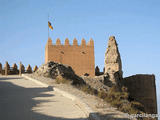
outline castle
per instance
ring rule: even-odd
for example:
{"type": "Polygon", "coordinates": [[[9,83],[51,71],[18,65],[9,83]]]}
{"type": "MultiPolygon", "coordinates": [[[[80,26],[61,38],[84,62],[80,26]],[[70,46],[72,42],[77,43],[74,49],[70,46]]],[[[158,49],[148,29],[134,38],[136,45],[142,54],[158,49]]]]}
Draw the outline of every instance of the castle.
{"type": "Polygon", "coordinates": [[[73,45],[70,44],[68,38],[65,39],[65,41],[64,45],[62,44],[59,38],[56,40],[56,44],[52,44],[52,41],[49,37],[45,48],[45,63],[49,62],[47,61],[52,61],[60,63],[71,66],[77,75],[82,75],[95,76],[95,64],[94,47],[94,41],[91,39],[86,45],[86,41],[83,39],[82,38],[81,45],[78,45],[78,43],[76,39],[73,40],[73,45]]]}
{"type": "MultiPolygon", "coordinates": [[[[109,74],[109,78],[105,78],[106,80],[108,79],[114,83],[118,83],[118,81],[127,88],[130,95],[130,99],[136,100],[137,101],[144,105],[144,109],[146,113],[152,113],[156,114],[157,112],[157,105],[156,90],[155,77],[154,75],[142,74],[138,74],[131,76],[123,78],[123,75],[122,66],[120,54],[118,49],[118,45],[114,36],[110,36],[108,43],[108,47],[105,54],[105,74],[109,74]]],[[[83,38],[80,45],[79,46],[76,39],[73,40],[73,45],[70,45],[68,39],[65,39],[65,41],[64,45],[62,45],[60,39],[56,39],[56,44],[52,44],[52,42],[51,38],[48,38],[48,39],[45,50],[45,63],[49,62],[47,61],[52,61],[64,64],[71,66],[77,75],[83,75],[88,74],[88,75],[93,77],[92,82],[94,80],[95,72],[95,67],[94,46],[94,42],[91,38],[87,45],[86,42],[83,38]]],[[[104,78],[100,75],[100,79],[104,78]]],[[[96,81],[98,80],[96,77],[96,81]]]]}

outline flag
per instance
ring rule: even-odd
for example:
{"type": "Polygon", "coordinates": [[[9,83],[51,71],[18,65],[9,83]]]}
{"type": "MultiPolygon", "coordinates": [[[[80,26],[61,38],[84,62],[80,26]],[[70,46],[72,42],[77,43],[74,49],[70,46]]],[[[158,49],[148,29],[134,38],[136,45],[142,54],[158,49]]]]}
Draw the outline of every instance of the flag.
{"type": "Polygon", "coordinates": [[[48,21],[48,25],[51,30],[53,30],[53,28],[51,24],[52,23],[48,21]]]}

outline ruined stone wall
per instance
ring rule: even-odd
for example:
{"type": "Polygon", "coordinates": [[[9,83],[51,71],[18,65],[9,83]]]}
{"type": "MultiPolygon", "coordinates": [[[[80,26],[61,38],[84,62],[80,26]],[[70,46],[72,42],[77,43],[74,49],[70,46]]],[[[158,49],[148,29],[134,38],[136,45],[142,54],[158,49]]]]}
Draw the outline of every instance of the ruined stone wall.
{"type": "Polygon", "coordinates": [[[73,41],[73,45],[70,45],[68,39],[65,40],[65,44],[63,46],[61,43],[60,39],[57,39],[55,45],[52,44],[52,41],[49,37],[45,50],[45,63],[49,62],[47,61],[52,61],[64,64],[71,66],[77,75],[84,75],[86,73],[90,75],[90,76],[94,76],[95,74],[95,66],[94,49],[94,43],[92,39],[86,45],[86,42],[83,38],[81,44],[82,45],[78,45],[77,41],[75,38],[73,41]]]}
{"type": "Polygon", "coordinates": [[[4,68],[2,68],[2,64],[0,62],[0,74],[5,75],[13,75],[20,74],[21,75],[23,73],[32,73],[37,71],[38,67],[36,66],[35,65],[33,72],[32,70],[32,66],[31,68],[30,63],[26,69],[25,69],[24,65],[20,62],[19,66],[19,70],[18,67],[15,62],[11,68],[7,61],[6,60],[6,65],[5,63],[4,68]]]}
{"type": "Polygon", "coordinates": [[[108,41],[108,45],[105,55],[105,75],[106,73],[109,74],[110,78],[111,81],[115,84],[119,84],[120,79],[123,77],[122,66],[122,64],[120,54],[118,49],[118,45],[116,41],[115,36],[110,36],[109,40],[108,41]]]}
{"type": "Polygon", "coordinates": [[[153,75],[149,75],[137,74],[139,75],[135,75],[128,77],[124,78],[123,83],[128,89],[129,93],[130,93],[131,97],[135,99],[144,105],[145,109],[146,112],[149,113],[157,113],[157,104],[156,93],[155,76],[153,75]]]}

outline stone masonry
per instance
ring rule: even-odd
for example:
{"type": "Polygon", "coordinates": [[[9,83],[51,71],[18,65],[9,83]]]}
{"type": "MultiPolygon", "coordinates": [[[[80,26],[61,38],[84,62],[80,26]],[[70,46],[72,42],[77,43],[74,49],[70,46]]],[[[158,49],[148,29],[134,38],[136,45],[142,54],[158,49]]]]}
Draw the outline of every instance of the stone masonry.
{"type": "Polygon", "coordinates": [[[82,38],[81,45],[78,45],[78,43],[76,39],[73,40],[73,45],[70,45],[69,41],[66,37],[65,42],[65,43],[66,44],[62,45],[60,39],[57,39],[55,45],[52,44],[52,41],[50,37],[46,45],[45,52],[45,63],[47,63],[49,61],[53,61],[58,63],[65,64],[71,66],[77,75],[82,75],[89,74],[89,76],[95,76],[95,66],[94,49],[94,42],[91,38],[90,41],[89,40],[88,44],[85,43],[87,42],[83,39],[82,38]]]}
{"type": "Polygon", "coordinates": [[[144,105],[145,110],[147,113],[156,114],[157,112],[157,102],[156,93],[155,76],[153,75],[148,75],[142,74],[134,75],[129,77],[123,78],[122,66],[120,54],[119,52],[117,43],[114,36],[109,37],[108,46],[106,53],[105,54],[105,74],[107,74],[109,75],[109,79],[113,82],[111,83],[117,83],[119,79],[119,85],[123,85],[127,87],[130,95],[131,99],[138,101],[144,105]]]}
{"type": "Polygon", "coordinates": [[[27,74],[28,73],[32,73],[32,67],[29,65],[31,64],[29,64],[26,69],[27,74]]]}
{"type": "Polygon", "coordinates": [[[33,68],[33,72],[36,72],[38,69],[37,65],[33,68]]]}
{"type": "Polygon", "coordinates": [[[142,74],[138,74],[136,75],[130,76],[123,79],[123,83],[128,89],[130,96],[134,99],[138,101],[143,104],[146,112],[152,114],[156,114],[157,112],[157,103],[156,92],[155,77],[154,75],[142,74]]]}
{"type": "Polygon", "coordinates": [[[2,74],[2,64],[0,62],[0,74],[2,74]]]}
{"type": "MultiPolygon", "coordinates": [[[[29,64],[28,67],[25,69],[24,65],[20,62],[19,65],[19,70],[17,65],[18,64],[14,63],[11,68],[7,61],[6,60],[6,65],[5,63],[4,67],[3,69],[1,62],[0,65],[0,74],[3,75],[15,75],[19,74],[20,75],[24,73],[32,73],[33,71],[32,72],[32,68],[29,64]]],[[[36,65],[34,68],[34,71],[37,71],[38,67],[36,65]]]]}
{"type": "Polygon", "coordinates": [[[25,73],[25,69],[24,65],[20,62],[19,66],[20,64],[19,71],[19,75],[22,75],[20,74],[25,73]]]}
{"type": "Polygon", "coordinates": [[[110,76],[110,81],[111,79],[114,84],[116,82],[115,77],[115,72],[116,74],[118,73],[120,78],[122,78],[122,72],[123,74],[122,70],[122,66],[120,54],[119,52],[117,43],[114,36],[111,36],[109,39],[108,43],[108,47],[105,54],[105,73],[108,73],[110,76]]]}
{"type": "Polygon", "coordinates": [[[9,73],[10,67],[8,63],[9,62],[6,62],[5,67],[5,75],[8,75],[9,73]]]}
{"type": "Polygon", "coordinates": [[[12,67],[12,74],[18,74],[19,73],[18,68],[15,62],[12,67]]]}

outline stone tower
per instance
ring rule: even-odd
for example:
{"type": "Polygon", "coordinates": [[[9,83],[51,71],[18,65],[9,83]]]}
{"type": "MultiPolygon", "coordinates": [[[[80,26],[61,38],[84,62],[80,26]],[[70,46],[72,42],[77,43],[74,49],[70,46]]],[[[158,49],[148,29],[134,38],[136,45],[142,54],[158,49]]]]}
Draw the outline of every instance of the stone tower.
{"type": "Polygon", "coordinates": [[[52,42],[51,38],[49,38],[46,45],[45,50],[45,63],[49,62],[47,61],[52,61],[60,63],[71,66],[77,75],[82,75],[89,74],[89,76],[94,76],[95,74],[95,65],[94,48],[94,42],[91,38],[87,45],[85,39],[82,39],[81,44],[82,45],[78,45],[78,43],[76,39],[73,40],[73,44],[70,44],[68,38],[65,39],[65,41],[64,45],[62,44],[59,38],[56,40],[56,44],[52,44],[52,42]]]}
{"type": "Polygon", "coordinates": [[[109,39],[108,43],[108,47],[105,54],[105,73],[111,74],[110,75],[111,79],[114,83],[115,82],[114,77],[114,73],[118,73],[121,78],[122,78],[122,72],[123,74],[122,70],[122,66],[120,54],[119,52],[117,43],[115,39],[115,36],[111,36],[109,39]]]}

